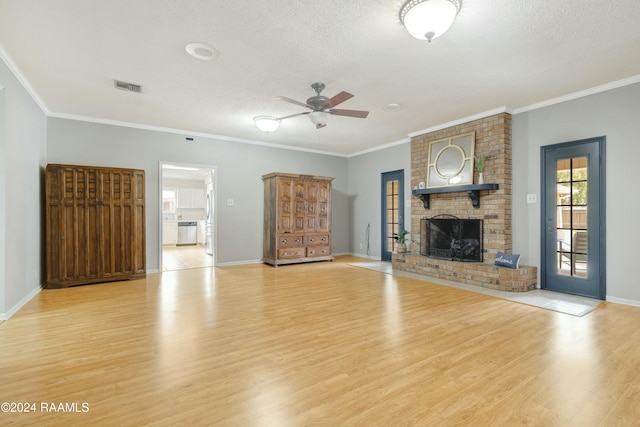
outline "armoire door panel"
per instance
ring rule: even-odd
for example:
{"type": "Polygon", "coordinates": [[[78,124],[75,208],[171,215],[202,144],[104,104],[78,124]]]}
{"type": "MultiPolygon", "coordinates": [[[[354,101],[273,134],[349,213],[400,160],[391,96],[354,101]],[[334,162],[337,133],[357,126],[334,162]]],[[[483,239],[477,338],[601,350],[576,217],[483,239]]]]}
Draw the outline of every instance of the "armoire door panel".
{"type": "Polygon", "coordinates": [[[62,260],[63,266],[63,280],[72,280],[76,278],[77,247],[76,244],[77,237],[75,231],[75,223],[76,209],[73,204],[64,203],[63,231],[61,236],[63,256],[62,260]]]}
{"type": "Polygon", "coordinates": [[[302,216],[295,216],[294,221],[293,232],[303,232],[305,228],[305,224],[304,219],[306,219],[302,216]]]}

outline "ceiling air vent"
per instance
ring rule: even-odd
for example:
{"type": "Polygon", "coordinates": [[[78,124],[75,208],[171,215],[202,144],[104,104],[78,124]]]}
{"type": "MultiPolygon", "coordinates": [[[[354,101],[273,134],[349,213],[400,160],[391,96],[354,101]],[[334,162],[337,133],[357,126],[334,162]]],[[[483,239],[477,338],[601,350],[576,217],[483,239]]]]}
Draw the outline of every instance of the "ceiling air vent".
{"type": "Polygon", "coordinates": [[[141,92],[141,85],[139,85],[122,81],[114,80],[114,82],[115,88],[132,92],[137,92],[137,93],[141,92]]]}

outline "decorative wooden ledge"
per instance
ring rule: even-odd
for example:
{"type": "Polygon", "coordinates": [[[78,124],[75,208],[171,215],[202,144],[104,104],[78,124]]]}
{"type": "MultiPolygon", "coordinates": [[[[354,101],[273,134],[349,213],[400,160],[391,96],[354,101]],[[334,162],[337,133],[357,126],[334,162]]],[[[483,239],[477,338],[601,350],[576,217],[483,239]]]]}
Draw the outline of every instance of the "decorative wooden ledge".
{"type": "Polygon", "coordinates": [[[468,196],[471,198],[473,207],[477,209],[480,207],[480,191],[491,190],[495,190],[499,189],[499,184],[476,184],[472,185],[451,186],[425,189],[414,189],[412,194],[418,197],[422,200],[425,209],[430,209],[430,194],[436,194],[460,192],[467,192],[468,196]]]}

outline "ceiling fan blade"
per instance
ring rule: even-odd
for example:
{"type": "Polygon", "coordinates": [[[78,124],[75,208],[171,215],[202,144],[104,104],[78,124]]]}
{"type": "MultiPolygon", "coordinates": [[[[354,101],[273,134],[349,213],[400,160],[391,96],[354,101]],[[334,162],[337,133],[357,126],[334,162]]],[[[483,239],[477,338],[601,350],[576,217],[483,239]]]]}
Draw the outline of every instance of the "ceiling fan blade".
{"type": "Polygon", "coordinates": [[[311,113],[310,111],[308,112],[299,113],[291,115],[278,118],[278,120],[282,120],[298,116],[310,114],[311,113]]]}
{"type": "Polygon", "coordinates": [[[360,118],[366,118],[370,112],[366,111],[355,110],[337,109],[332,109],[327,111],[325,112],[327,112],[334,115],[351,117],[360,118]]]}
{"type": "Polygon", "coordinates": [[[305,103],[297,101],[293,99],[283,96],[279,96],[275,99],[287,102],[304,107],[310,108],[314,108],[309,105],[305,103]]]}
{"type": "Polygon", "coordinates": [[[353,97],[354,95],[344,91],[343,91],[331,98],[323,104],[323,108],[331,108],[353,97]]]}

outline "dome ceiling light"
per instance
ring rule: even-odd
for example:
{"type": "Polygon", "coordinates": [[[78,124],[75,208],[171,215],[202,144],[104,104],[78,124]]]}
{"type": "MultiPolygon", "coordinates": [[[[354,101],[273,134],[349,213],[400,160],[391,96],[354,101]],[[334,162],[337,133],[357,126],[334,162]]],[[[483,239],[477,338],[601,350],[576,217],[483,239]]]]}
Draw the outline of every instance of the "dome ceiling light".
{"type": "Polygon", "coordinates": [[[258,129],[268,134],[275,131],[279,128],[280,124],[280,119],[272,116],[257,116],[253,118],[253,119],[258,129]]]}
{"type": "Polygon", "coordinates": [[[404,25],[409,33],[414,37],[421,40],[427,40],[430,42],[441,35],[449,29],[462,6],[462,0],[409,0],[402,7],[399,14],[400,20],[404,25]]]}

